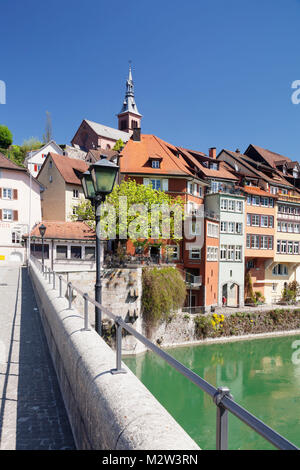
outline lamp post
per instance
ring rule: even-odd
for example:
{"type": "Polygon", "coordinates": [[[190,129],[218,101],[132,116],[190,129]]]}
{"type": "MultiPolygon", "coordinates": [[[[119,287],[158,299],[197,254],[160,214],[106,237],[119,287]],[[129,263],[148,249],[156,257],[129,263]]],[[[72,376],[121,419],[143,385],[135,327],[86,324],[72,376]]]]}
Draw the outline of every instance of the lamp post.
{"type": "MultiPolygon", "coordinates": [[[[101,203],[105,201],[106,196],[112,192],[119,167],[114,163],[108,160],[105,155],[101,155],[99,161],[91,165],[89,170],[82,174],[81,179],[85,198],[90,200],[95,209],[96,237],[96,272],[95,295],[95,299],[97,303],[101,304],[102,300],[101,269],[101,251],[100,228],[100,213],[101,203]]],[[[95,305],[95,330],[101,337],[102,331],[102,316],[101,309],[95,305]]]]}
{"type": "Polygon", "coordinates": [[[42,271],[44,274],[44,237],[46,230],[46,226],[43,224],[39,226],[40,236],[41,234],[42,240],[42,271]]]}

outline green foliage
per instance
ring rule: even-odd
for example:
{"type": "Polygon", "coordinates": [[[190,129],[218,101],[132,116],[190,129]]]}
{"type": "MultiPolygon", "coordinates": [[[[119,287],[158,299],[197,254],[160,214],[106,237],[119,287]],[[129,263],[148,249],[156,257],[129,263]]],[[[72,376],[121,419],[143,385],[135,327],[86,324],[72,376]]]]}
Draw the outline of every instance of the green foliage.
{"type": "Polygon", "coordinates": [[[4,149],[8,149],[10,145],[11,145],[13,141],[13,137],[11,132],[8,128],[7,126],[1,125],[0,126],[0,148],[4,149]]]}
{"type": "Polygon", "coordinates": [[[10,145],[9,148],[5,149],[0,149],[1,152],[8,158],[16,164],[24,167],[24,161],[28,152],[34,150],[41,148],[43,144],[36,138],[33,137],[23,142],[22,146],[14,145],[10,145]]]}
{"type": "Polygon", "coordinates": [[[195,328],[195,334],[197,338],[204,338],[210,335],[213,331],[213,326],[211,321],[212,317],[210,316],[198,315],[194,318],[195,328]]]}
{"type": "Polygon", "coordinates": [[[171,316],[172,311],[177,310],[183,306],[186,296],[186,286],[178,270],[172,267],[162,268],[147,268],[143,270],[142,281],[143,285],[142,304],[142,311],[147,333],[149,333],[151,329],[157,325],[159,321],[163,320],[167,321],[171,316]]]}
{"type": "Polygon", "coordinates": [[[122,139],[118,139],[115,144],[113,148],[113,150],[117,151],[121,151],[124,146],[124,141],[123,143],[122,139]]]}
{"type": "MultiPolygon", "coordinates": [[[[109,236],[110,230],[114,223],[114,215],[108,208],[108,204],[112,205],[115,211],[116,219],[116,237],[118,238],[121,233],[127,235],[127,229],[132,223],[136,223],[137,232],[142,234],[136,238],[146,239],[151,238],[151,206],[156,204],[159,208],[161,205],[172,206],[176,204],[180,211],[181,216],[180,223],[182,223],[183,215],[183,201],[179,198],[174,198],[162,191],[158,191],[149,186],[145,186],[137,183],[133,180],[127,180],[115,186],[112,192],[106,199],[107,206],[103,206],[103,211],[101,215],[101,234],[107,235],[107,238],[115,238],[109,236]],[[144,213],[138,210],[130,210],[136,204],[143,204],[148,210],[144,213]],[[120,197],[123,197],[124,205],[120,204],[120,197]],[[146,225],[147,227],[146,234],[142,228],[146,225]],[[127,211],[127,218],[123,216],[127,211]]],[[[94,211],[89,201],[83,200],[78,206],[76,210],[76,215],[72,216],[72,220],[77,220],[78,216],[89,223],[89,225],[94,227],[94,211]]],[[[170,238],[174,238],[175,228],[175,219],[172,212],[170,215],[170,238]]],[[[159,224],[159,232],[157,238],[162,234],[162,221],[163,217],[160,213],[159,224]]],[[[134,239],[129,233],[129,238],[134,239]]]]}
{"type": "Polygon", "coordinates": [[[76,206],[74,206],[76,210],[76,214],[70,214],[70,217],[72,221],[77,221],[75,220],[81,219],[87,223],[92,229],[95,229],[95,212],[94,208],[89,200],[85,199],[81,199],[79,204],[76,204],[76,206]]]}

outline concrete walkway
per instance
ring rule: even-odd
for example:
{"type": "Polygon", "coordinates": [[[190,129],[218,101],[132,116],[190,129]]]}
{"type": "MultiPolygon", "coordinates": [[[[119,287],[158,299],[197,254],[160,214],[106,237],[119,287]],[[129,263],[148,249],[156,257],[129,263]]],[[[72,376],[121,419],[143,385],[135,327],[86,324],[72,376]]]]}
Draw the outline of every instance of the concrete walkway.
{"type": "Polygon", "coordinates": [[[0,450],[48,450],[75,449],[75,445],[54,369],[48,349],[34,295],[31,283],[27,273],[27,269],[23,267],[9,266],[11,267],[0,267],[0,414],[0,450]]]}

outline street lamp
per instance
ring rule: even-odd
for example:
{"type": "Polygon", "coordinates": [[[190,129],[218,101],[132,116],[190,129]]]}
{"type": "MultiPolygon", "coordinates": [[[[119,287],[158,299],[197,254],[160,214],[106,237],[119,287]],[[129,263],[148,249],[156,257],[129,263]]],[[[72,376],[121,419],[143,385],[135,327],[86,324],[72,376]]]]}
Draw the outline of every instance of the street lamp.
{"type": "MultiPolygon", "coordinates": [[[[96,272],[95,295],[95,299],[97,303],[101,304],[102,300],[101,269],[101,252],[100,229],[100,212],[101,202],[105,201],[106,196],[112,192],[119,167],[114,163],[108,160],[107,159],[106,155],[101,155],[99,161],[91,165],[89,171],[87,171],[81,175],[82,184],[85,198],[90,200],[95,209],[96,237],[96,272]]],[[[102,316],[100,308],[95,305],[95,330],[101,337],[102,331],[102,316]]]]}
{"type": "Polygon", "coordinates": [[[46,230],[46,226],[43,224],[39,226],[40,236],[41,234],[42,240],[42,271],[44,274],[44,237],[46,230]]]}

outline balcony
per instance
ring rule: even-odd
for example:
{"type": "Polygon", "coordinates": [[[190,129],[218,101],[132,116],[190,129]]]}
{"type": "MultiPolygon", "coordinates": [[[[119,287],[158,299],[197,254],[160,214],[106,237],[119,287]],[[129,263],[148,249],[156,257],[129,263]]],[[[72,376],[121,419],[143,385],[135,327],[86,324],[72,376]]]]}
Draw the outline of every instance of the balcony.
{"type": "Polygon", "coordinates": [[[192,287],[198,287],[202,285],[202,276],[194,276],[193,274],[186,272],[185,280],[186,284],[188,284],[192,287]]]}
{"type": "Polygon", "coordinates": [[[280,200],[282,201],[296,203],[300,204],[300,196],[287,195],[278,193],[279,194],[277,194],[279,202],[280,200]]]}

